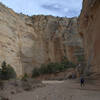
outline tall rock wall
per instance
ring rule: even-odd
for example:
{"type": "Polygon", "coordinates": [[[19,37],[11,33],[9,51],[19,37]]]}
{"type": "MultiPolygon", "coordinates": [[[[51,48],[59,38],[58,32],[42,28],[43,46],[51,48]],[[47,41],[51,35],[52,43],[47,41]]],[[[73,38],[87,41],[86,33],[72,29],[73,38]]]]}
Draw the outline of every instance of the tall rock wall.
{"type": "Polygon", "coordinates": [[[62,18],[50,16],[45,16],[41,15],[37,16],[31,16],[31,17],[21,14],[17,14],[10,9],[1,4],[0,5],[0,63],[5,60],[5,61],[13,66],[16,71],[18,76],[22,75],[22,74],[26,73],[30,74],[32,70],[34,67],[38,67],[42,64],[46,64],[52,62],[59,62],[63,59],[62,58],[66,56],[70,61],[76,62],[76,57],[74,54],[75,47],[76,48],[81,47],[81,40],[78,33],[77,28],[77,18],[62,18]]]}
{"type": "Polygon", "coordinates": [[[81,36],[83,39],[84,43],[85,53],[87,61],[87,66],[86,71],[92,73],[96,74],[100,74],[100,0],[83,0],[83,8],[81,14],[79,18],[79,32],[81,36]]]}

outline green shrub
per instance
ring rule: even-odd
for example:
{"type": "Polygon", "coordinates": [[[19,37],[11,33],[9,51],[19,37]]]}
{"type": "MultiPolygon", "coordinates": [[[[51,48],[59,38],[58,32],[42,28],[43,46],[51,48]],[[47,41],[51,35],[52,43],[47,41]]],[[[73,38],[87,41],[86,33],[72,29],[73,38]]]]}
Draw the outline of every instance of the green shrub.
{"type": "Polygon", "coordinates": [[[81,55],[77,56],[78,63],[79,62],[84,61],[85,58],[84,55],[81,55]]]}
{"type": "Polygon", "coordinates": [[[46,74],[48,71],[48,69],[46,65],[42,64],[40,68],[37,70],[39,70],[39,74],[46,74]]]}
{"type": "Polygon", "coordinates": [[[22,78],[22,81],[26,81],[28,77],[29,79],[29,76],[27,74],[26,72],[22,78]]]}
{"type": "Polygon", "coordinates": [[[0,79],[2,79],[2,75],[1,72],[2,74],[2,69],[0,69],[0,79]]]}
{"type": "Polygon", "coordinates": [[[40,73],[39,68],[34,68],[32,72],[32,77],[35,77],[40,75],[40,73]]]}
{"type": "Polygon", "coordinates": [[[2,69],[0,69],[0,78],[3,80],[7,80],[16,78],[16,73],[14,69],[12,68],[14,67],[10,67],[12,66],[8,64],[8,66],[4,60],[1,66],[2,69]]]}
{"type": "Polygon", "coordinates": [[[16,73],[12,66],[11,65],[7,65],[7,67],[8,79],[12,79],[16,78],[16,73]]]}
{"type": "Polygon", "coordinates": [[[75,64],[65,59],[64,59],[59,63],[50,63],[46,65],[44,64],[42,64],[40,68],[34,68],[32,72],[32,77],[36,77],[40,75],[46,74],[50,74],[58,72],[61,72],[69,68],[74,68],[77,66],[75,64]]]}

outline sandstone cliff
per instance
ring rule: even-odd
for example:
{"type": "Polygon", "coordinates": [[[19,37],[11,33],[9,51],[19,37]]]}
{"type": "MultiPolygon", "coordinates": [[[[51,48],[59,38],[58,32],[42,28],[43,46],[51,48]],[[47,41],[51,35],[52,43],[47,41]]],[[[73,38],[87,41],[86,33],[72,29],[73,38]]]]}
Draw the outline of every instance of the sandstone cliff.
{"type": "Polygon", "coordinates": [[[84,43],[85,53],[87,61],[87,66],[85,72],[88,73],[100,74],[100,50],[99,52],[100,48],[100,0],[83,0],[83,8],[81,14],[79,18],[79,32],[81,36],[83,39],[84,43]]]}
{"type": "Polygon", "coordinates": [[[16,14],[15,12],[1,4],[0,5],[0,63],[4,60],[8,63],[12,65],[16,71],[18,76],[22,75],[24,73],[31,73],[31,72],[34,67],[38,67],[42,64],[46,64],[50,62],[57,62],[61,61],[64,56],[65,56],[70,60],[74,62],[76,62],[76,55],[75,57],[74,52],[75,48],[77,48],[81,47],[81,40],[78,33],[77,28],[77,18],[62,18],[50,16],[45,16],[41,15],[37,16],[28,16],[21,14],[16,14]]]}

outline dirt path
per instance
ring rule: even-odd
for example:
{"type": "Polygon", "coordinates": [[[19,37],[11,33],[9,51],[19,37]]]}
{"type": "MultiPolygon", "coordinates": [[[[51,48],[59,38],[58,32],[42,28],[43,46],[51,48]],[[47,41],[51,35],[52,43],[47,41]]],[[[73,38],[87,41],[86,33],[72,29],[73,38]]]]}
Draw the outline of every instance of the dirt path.
{"type": "Polygon", "coordinates": [[[80,85],[75,81],[71,80],[67,80],[63,82],[58,82],[58,84],[56,80],[56,82],[50,82],[49,80],[49,84],[46,80],[46,83],[45,81],[46,87],[38,88],[36,90],[29,92],[25,92],[17,94],[11,96],[11,100],[100,100],[100,90],[99,92],[98,88],[96,88],[90,85],[86,85],[86,87],[82,88],[80,88],[80,85]]]}

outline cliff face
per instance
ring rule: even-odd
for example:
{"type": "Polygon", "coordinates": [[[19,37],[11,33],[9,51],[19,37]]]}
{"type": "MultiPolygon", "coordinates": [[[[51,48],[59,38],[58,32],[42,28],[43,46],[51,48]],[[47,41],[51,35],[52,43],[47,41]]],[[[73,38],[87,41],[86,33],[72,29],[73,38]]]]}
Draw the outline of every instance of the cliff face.
{"type": "Polygon", "coordinates": [[[81,14],[79,18],[79,30],[80,34],[83,39],[84,43],[85,53],[87,61],[88,67],[87,66],[86,71],[98,74],[100,74],[100,0],[83,0],[83,8],[81,14]]]}
{"type": "Polygon", "coordinates": [[[78,33],[77,28],[77,18],[69,18],[71,19],[66,18],[62,18],[50,16],[42,16],[44,15],[36,16],[32,16],[30,17],[25,15],[19,14],[14,13],[11,9],[5,7],[4,5],[0,4],[0,63],[5,60],[8,63],[12,65],[17,73],[18,76],[23,75],[21,74],[26,73],[30,74],[31,72],[34,67],[38,67],[42,64],[46,64],[50,62],[57,62],[61,61],[64,56],[65,56],[70,60],[74,62],[76,62],[76,58],[74,54],[75,47],[76,48],[81,47],[81,40],[78,33]]]}

